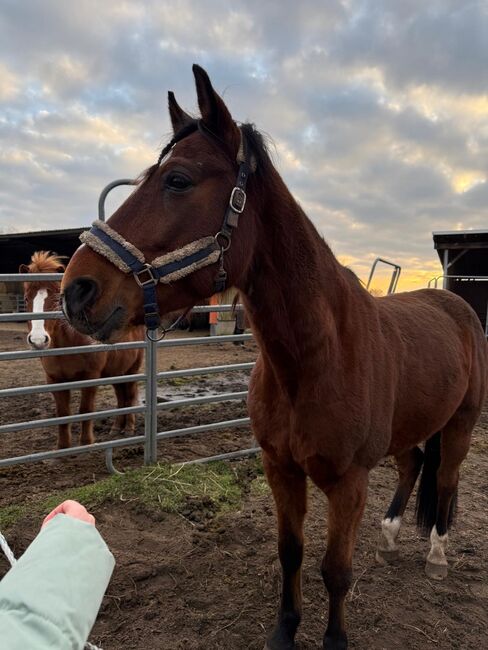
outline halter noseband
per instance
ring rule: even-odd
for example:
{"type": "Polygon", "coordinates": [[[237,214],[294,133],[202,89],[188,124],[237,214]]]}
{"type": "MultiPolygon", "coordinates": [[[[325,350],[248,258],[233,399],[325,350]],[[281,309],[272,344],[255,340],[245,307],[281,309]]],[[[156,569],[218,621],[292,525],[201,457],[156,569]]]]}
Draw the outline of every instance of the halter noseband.
{"type": "MultiPolygon", "coordinates": [[[[246,186],[249,175],[256,170],[256,162],[252,154],[248,162],[246,138],[243,132],[240,128],[241,139],[236,161],[240,165],[235,185],[231,193],[220,231],[214,236],[203,237],[147,263],[142,252],[104,222],[99,220],[93,222],[92,228],[80,235],[80,240],[96,252],[104,257],[124,273],[131,274],[143,291],[144,320],[147,330],[155,330],[161,327],[161,320],[157,300],[156,288],[159,282],[169,284],[193,273],[199,269],[219,262],[219,267],[214,286],[216,294],[226,288],[227,273],[224,267],[224,253],[230,248],[233,229],[237,228],[240,214],[244,211],[246,200],[246,186]]],[[[200,119],[192,130],[184,132],[184,137],[198,129],[205,137],[215,139],[214,135],[207,129],[200,119]]],[[[175,137],[163,151],[167,151],[182,138],[175,137]]]]}

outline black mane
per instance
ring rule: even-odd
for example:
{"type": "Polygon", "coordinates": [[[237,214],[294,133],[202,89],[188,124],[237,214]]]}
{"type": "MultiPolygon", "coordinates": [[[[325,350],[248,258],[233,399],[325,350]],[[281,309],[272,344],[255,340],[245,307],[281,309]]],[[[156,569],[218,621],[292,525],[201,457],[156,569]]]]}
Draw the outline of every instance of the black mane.
{"type": "MultiPolygon", "coordinates": [[[[256,174],[260,176],[266,173],[272,165],[265,139],[252,122],[239,125],[247,144],[247,148],[248,156],[252,154],[255,157],[257,165],[256,174]]],[[[157,163],[148,169],[145,174],[146,178],[151,175],[154,170],[158,168],[164,158],[171,150],[174,145],[199,129],[199,120],[194,119],[178,131],[162,150],[158,158],[157,163]]],[[[219,137],[214,134],[205,127],[205,132],[212,136],[214,141],[223,143],[219,137]]]]}

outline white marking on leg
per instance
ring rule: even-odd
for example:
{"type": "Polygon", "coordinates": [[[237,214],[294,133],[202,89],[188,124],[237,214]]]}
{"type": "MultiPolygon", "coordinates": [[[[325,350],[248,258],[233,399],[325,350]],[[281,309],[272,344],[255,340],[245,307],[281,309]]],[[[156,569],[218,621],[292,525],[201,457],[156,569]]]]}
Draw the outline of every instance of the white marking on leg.
{"type": "Polygon", "coordinates": [[[398,516],[392,519],[390,518],[385,518],[381,523],[382,532],[380,538],[379,549],[386,551],[393,551],[397,550],[396,540],[400,529],[402,518],[398,516]]]}
{"type": "MultiPolygon", "coordinates": [[[[48,334],[45,329],[45,320],[33,320],[31,323],[31,330],[29,336],[30,342],[35,346],[41,348],[46,346],[50,339],[48,334]]],[[[33,313],[43,313],[44,309],[45,301],[48,295],[47,289],[40,289],[36,294],[33,301],[33,313]]]]}
{"type": "Polygon", "coordinates": [[[426,561],[436,565],[448,566],[447,560],[445,554],[448,541],[448,532],[440,536],[437,531],[436,526],[434,526],[430,534],[431,548],[426,561]]]}

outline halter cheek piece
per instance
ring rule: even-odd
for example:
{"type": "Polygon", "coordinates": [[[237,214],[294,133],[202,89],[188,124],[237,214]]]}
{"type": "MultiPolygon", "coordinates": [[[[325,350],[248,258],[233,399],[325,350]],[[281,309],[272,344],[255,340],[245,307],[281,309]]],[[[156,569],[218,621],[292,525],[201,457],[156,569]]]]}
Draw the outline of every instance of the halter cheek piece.
{"type": "MultiPolygon", "coordinates": [[[[249,174],[255,171],[256,163],[253,156],[248,160],[245,136],[240,128],[241,139],[236,161],[240,165],[235,185],[231,193],[220,231],[215,235],[196,240],[171,252],[147,262],[142,252],[104,222],[99,220],[95,221],[91,229],[81,234],[80,240],[94,251],[103,256],[123,272],[132,275],[143,291],[144,320],[147,330],[155,330],[161,327],[161,319],[157,302],[156,288],[159,282],[169,284],[185,277],[202,268],[218,262],[219,267],[215,280],[214,288],[216,293],[223,291],[226,287],[227,273],[224,267],[224,253],[230,248],[233,229],[237,228],[240,214],[244,211],[246,200],[246,186],[249,174]]],[[[198,129],[206,137],[216,138],[206,128],[200,119],[186,135],[198,129]]],[[[173,147],[180,138],[176,138],[169,144],[173,147]]],[[[182,317],[172,325],[172,330],[182,317]]]]}

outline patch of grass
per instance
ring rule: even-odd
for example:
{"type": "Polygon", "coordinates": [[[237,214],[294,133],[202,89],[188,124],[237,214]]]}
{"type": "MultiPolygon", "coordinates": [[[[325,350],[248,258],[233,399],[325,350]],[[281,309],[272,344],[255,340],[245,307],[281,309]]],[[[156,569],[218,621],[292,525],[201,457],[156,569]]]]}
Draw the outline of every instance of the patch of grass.
{"type": "Polygon", "coordinates": [[[6,530],[27,514],[42,517],[63,501],[67,499],[77,500],[90,510],[94,510],[105,502],[114,501],[133,501],[141,503],[148,507],[166,512],[179,512],[187,506],[188,500],[211,502],[215,512],[222,511],[238,507],[242,498],[242,484],[232,465],[221,462],[202,465],[190,465],[184,466],[161,464],[128,472],[122,475],[111,476],[95,483],[67,490],[55,492],[47,498],[10,505],[0,509],[0,529],[6,530]]]}
{"type": "Polygon", "coordinates": [[[259,496],[270,495],[271,491],[265,477],[262,474],[261,476],[257,476],[255,480],[251,483],[251,487],[250,494],[253,496],[259,496]]]}
{"type": "Polygon", "coordinates": [[[10,527],[18,520],[25,516],[27,510],[27,506],[23,505],[10,505],[4,507],[0,509],[0,531],[4,530],[10,527]]]}

